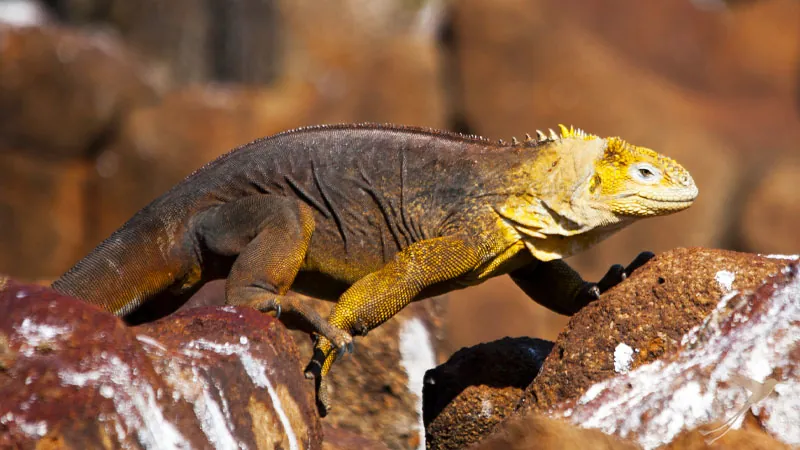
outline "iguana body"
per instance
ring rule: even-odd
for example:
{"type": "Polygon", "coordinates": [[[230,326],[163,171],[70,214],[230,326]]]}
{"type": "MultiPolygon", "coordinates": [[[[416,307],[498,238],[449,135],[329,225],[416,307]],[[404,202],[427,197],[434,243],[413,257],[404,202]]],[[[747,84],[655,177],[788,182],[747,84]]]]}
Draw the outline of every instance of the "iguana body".
{"type": "MultiPolygon", "coordinates": [[[[603,139],[562,127],[562,134],[509,144],[434,130],[365,124],[313,127],[286,132],[247,144],[209,163],[143,209],[52,285],[56,290],[90,301],[135,323],[152,319],[172,311],[209,279],[227,277],[226,296],[229,304],[247,304],[265,311],[277,309],[301,315],[321,334],[310,369],[322,383],[338,352],[351,345],[352,335],[363,335],[393,316],[412,301],[479,283],[491,277],[508,273],[535,300],[560,313],[571,314],[599,294],[596,284],[585,282],[561,260],[597,242],[637,218],[669,213],[689,207],[698,192],[688,173],[670,159],[615,138],[603,139]],[[327,323],[287,292],[291,290],[337,302],[327,323]]],[[[602,281],[601,291],[625,276],[618,266],[602,281]]],[[[324,389],[319,398],[327,405],[324,389]]]]}

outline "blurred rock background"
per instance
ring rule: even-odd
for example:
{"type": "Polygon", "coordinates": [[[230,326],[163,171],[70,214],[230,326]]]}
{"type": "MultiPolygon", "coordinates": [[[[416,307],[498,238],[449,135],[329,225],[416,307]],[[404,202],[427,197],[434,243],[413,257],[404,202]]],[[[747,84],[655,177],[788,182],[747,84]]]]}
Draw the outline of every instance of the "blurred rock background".
{"type": "MultiPolygon", "coordinates": [[[[684,213],[635,225],[571,261],[589,279],[597,279],[611,263],[626,263],[642,250],[662,251],[679,246],[705,246],[764,253],[800,252],[800,191],[797,187],[800,95],[800,2],[790,0],[641,2],[636,0],[143,0],[0,0],[0,272],[28,280],[54,279],[143,206],[202,164],[238,145],[282,130],[311,124],[368,121],[422,125],[505,139],[566,123],[603,136],[617,135],[673,156],[691,170],[702,192],[695,206],[684,213]]],[[[537,306],[504,277],[449,296],[449,341],[453,349],[506,336],[533,336],[552,340],[567,320],[537,306]]]]}

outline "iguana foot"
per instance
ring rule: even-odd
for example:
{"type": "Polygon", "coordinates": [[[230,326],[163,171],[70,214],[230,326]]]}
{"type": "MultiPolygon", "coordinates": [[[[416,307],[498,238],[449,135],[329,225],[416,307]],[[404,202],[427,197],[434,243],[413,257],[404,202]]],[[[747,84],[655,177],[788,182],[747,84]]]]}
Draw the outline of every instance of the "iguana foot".
{"type": "Polygon", "coordinates": [[[282,312],[289,315],[295,315],[301,317],[311,327],[312,331],[327,338],[336,348],[340,349],[340,354],[353,353],[354,349],[353,338],[349,333],[339,328],[333,326],[321,317],[316,311],[311,308],[309,304],[302,302],[302,299],[289,296],[271,296],[270,298],[264,299],[258,299],[249,303],[250,306],[262,312],[276,312],[276,318],[279,318],[282,312]]]}
{"type": "Polygon", "coordinates": [[[587,304],[600,298],[601,294],[607,291],[626,279],[636,270],[645,264],[656,255],[652,252],[646,251],[639,254],[627,267],[617,264],[611,266],[601,280],[596,283],[586,282],[578,293],[578,303],[583,303],[587,304]]]}

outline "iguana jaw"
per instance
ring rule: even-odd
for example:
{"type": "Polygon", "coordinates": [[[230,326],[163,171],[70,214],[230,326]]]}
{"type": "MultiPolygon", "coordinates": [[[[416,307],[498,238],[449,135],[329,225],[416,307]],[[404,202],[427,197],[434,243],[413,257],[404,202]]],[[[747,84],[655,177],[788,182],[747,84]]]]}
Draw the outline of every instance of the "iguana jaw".
{"type": "Polygon", "coordinates": [[[674,189],[661,189],[656,192],[652,191],[646,191],[629,193],[617,196],[609,202],[610,209],[615,213],[622,216],[645,217],[657,216],[669,214],[686,209],[691,206],[697,197],[698,193],[697,187],[693,184],[684,188],[674,189]]]}

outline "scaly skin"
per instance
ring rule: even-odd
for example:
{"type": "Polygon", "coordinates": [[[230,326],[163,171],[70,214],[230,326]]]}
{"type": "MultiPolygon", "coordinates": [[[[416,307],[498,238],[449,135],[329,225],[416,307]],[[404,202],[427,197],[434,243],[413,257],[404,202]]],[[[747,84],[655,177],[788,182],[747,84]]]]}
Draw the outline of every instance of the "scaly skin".
{"type": "Polygon", "coordinates": [[[305,372],[317,379],[319,411],[324,415],[330,407],[325,378],[338,354],[352,349],[352,335],[364,335],[394,315],[411,302],[480,283],[491,277],[507,274],[531,297],[556,312],[570,315],[625,277],[653,255],[643,253],[629,267],[614,266],[599,283],[587,283],[561,259],[581,251],[637,219],[672,213],[689,207],[698,193],[690,175],[672,159],[613,137],[604,139],[561,126],[561,134],[504,143],[439,131],[383,125],[363,124],[314,127],[286,132],[245,145],[204,166],[137,214],[52,285],[58,291],[90,301],[134,323],[152,320],[173,311],[208,280],[226,277],[226,302],[299,317],[318,335],[314,357],[305,372]],[[292,295],[289,290],[337,302],[327,322],[292,295]]]}

